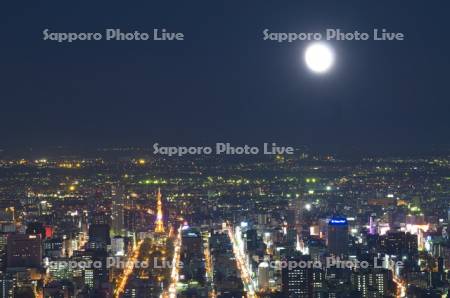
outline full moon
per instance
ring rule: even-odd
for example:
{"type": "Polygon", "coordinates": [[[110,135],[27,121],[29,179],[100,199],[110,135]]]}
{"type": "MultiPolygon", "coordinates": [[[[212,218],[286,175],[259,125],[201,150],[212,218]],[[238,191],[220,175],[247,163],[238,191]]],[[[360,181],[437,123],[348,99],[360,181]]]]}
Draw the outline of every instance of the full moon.
{"type": "Polygon", "coordinates": [[[330,47],[323,43],[314,43],[309,45],[306,50],[304,56],[305,61],[308,68],[317,73],[325,73],[331,68],[334,63],[334,55],[333,51],[330,47]]]}

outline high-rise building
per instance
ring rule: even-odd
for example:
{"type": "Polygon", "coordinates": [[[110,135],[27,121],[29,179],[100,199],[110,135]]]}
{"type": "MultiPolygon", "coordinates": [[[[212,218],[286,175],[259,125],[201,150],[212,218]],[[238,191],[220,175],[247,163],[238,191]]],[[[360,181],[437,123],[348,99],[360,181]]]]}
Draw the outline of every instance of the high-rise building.
{"type": "Polygon", "coordinates": [[[125,253],[125,242],[123,237],[117,236],[113,238],[111,242],[111,251],[114,257],[115,256],[123,256],[125,253]]]}
{"type": "Polygon", "coordinates": [[[111,225],[111,216],[109,213],[101,212],[96,212],[91,214],[91,219],[90,223],[93,224],[102,224],[111,225]]]}
{"type": "Polygon", "coordinates": [[[257,230],[255,229],[250,229],[245,232],[246,246],[248,251],[254,252],[257,250],[258,246],[258,239],[257,230]]]}
{"type": "Polygon", "coordinates": [[[7,257],[6,253],[7,249],[7,244],[8,234],[0,233],[0,275],[4,273],[7,265],[7,257]]]}
{"type": "Polygon", "coordinates": [[[369,274],[364,272],[352,272],[351,279],[352,284],[355,289],[359,292],[362,298],[367,298],[369,294],[369,274]]]}
{"type": "Polygon", "coordinates": [[[40,235],[11,234],[8,238],[7,247],[7,265],[9,268],[14,267],[34,267],[36,268],[41,267],[42,257],[42,241],[40,235]]]}
{"type": "Polygon", "coordinates": [[[241,278],[240,278],[238,269],[236,265],[236,261],[233,252],[233,247],[229,237],[226,233],[214,232],[209,239],[209,246],[211,253],[212,265],[214,281],[214,286],[218,297],[236,297],[243,297],[243,284],[241,278]]]}
{"type": "Polygon", "coordinates": [[[128,209],[125,209],[124,212],[124,223],[126,231],[131,232],[135,232],[138,226],[139,215],[139,211],[132,208],[128,209]]]}
{"type": "Polygon", "coordinates": [[[389,255],[403,256],[407,256],[412,258],[418,254],[418,239],[417,235],[409,234],[411,233],[397,232],[389,232],[381,237],[380,238],[380,251],[385,253],[389,255]]]}
{"type": "MultiPolygon", "coordinates": [[[[400,231],[396,232],[389,232],[380,239],[381,250],[386,253],[390,255],[394,255],[398,256],[410,250],[409,248],[411,245],[406,233],[400,231]]],[[[417,246],[417,240],[415,240],[415,246],[417,246]]],[[[417,237],[414,238],[417,239],[417,237]]]]}
{"type": "MultiPolygon", "coordinates": [[[[288,266],[284,266],[282,270],[282,283],[283,297],[290,298],[313,298],[313,281],[312,268],[307,268],[300,266],[292,266],[292,269],[288,266]]],[[[292,263],[299,264],[306,261],[306,262],[310,260],[307,256],[300,256],[296,256],[288,257],[286,261],[287,263],[291,262],[292,263]]]]}
{"type": "Polygon", "coordinates": [[[14,289],[17,287],[17,279],[14,273],[6,273],[1,275],[0,276],[0,297],[5,297],[12,298],[16,297],[14,289]]]}
{"type": "Polygon", "coordinates": [[[391,272],[386,269],[372,269],[361,270],[357,270],[352,272],[351,279],[352,287],[360,293],[363,298],[376,297],[387,297],[391,289],[389,281],[391,280],[391,272]]]}
{"type": "Polygon", "coordinates": [[[62,257],[63,253],[63,239],[61,238],[54,238],[52,239],[48,239],[44,240],[43,246],[44,250],[44,256],[49,257],[62,257]]]}
{"type": "Polygon", "coordinates": [[[43,289],[43,296],[44,298],[57,297],[65,298],[66,297],[73,297],[74,292],[74,288],[72,284],[68,281],[52,281],[45,285],[43,289]]]}
{"type": "Polygon", "coordinates": [[[203,241],[201,235],[200,230],[196,228],[187,228],[182,231],[182,243],[180,255],[180,259],[183,264],[180,275],[180,281],[188,284],[193,282],[202,286],[205,284],[205,274],[206,274],[203,250],[203,241]]]}
{"type": "Polygon", "coordinates": [[[348,255],[349,243],[348,245],[349,240],[348,223],[346,218],[340,217],[333,217],[328,223],[327,240],[327,244],[329,253],[335,256],[342,257],[348,255]]]}
{"type": "Polygon", "coordinates": [[[145,298],[160,297],[161,293],[160,292],[161,288],[156,281],[146,280],[134,277],[131,277],[121,297],[126,298],[134,298],[139,297],[145,298]]]}
{"type": "Polygon", "coordinates": [[[90,288],[99,288],[103,286],[107,285],[109,278],[109,270],[107,267],[107,260],[108,254],[106,249],[88,249],[84,251],[76,251],[72,259],[72,260],[80,263],[93,264],[92,266],[80,266],[75,269],[73,273],[81,277],[84,284],[90,288]]]}
{"type": "Polygon", "coordinates": [[[303,231],[303,227],[302,209],[302,205],[303,205],[300,197],[299,197],[295,199],[295,227],[297,232],[297,236],[301,235],[302,231],[303,231]]]}
{"type": "Polygon", "coordinates": [[[268,289],[269,285],[269,265],[267,262],[263,262],[259,264],[258,269],[258,287],[259,291],[264,291],[268,289]]]}
{"type": "Polygon", "coordinates": [[[112,203],[111,214],[112,227],[112,231],[115,236],[124,236],[125,232],[124,225],[124,211],[125,197],[124,190],[123,186],[119,185],[113,185],[111,188],[112,203]]]}
{"type": "Polygon", "coordinates": [[[92,249],[102,249],[107,247],[107,245],[111,244],[110,236],[109,232],[110,228],[108,225],[102,224],[94,224],[89,226],[89,240],[88,247],[92,249]]]}

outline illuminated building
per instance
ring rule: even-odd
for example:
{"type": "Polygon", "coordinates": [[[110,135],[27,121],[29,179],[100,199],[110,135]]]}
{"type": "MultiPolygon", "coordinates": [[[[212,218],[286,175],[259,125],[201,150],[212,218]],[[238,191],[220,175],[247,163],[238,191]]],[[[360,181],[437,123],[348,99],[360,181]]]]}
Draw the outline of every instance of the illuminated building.
{"type": "Polygon", "coordinates": [[[52,239],[48,239],[44,240],[44,255],[47,257],[61,257],[63,254],[63,240],[60,238],[54,238],[52,239]]]}
{"type": "Polygon", "coordinates": [[[112,206],[111,213],[112,229],[113,235],[118,236],[124,236],[125,231],[124,230],[124,190],[122,186],[118,185],[114,185],[111,187],[112,201],[112,206]]]}
{"type": "Polygon", "coordinates": [[[233,248],[230,239],[226,233],[215,232],[209,239],[209,245],[211,253],[211,258],[215,289],[218,295],[234,295],[237,297],[243,297],[243,285],[241,280],[239,277],[239,272],[236,264],[236,260],[233,253],[233,248]]]}
{"type": "Polygon", "coordinates": [[[297,197],[295,201],[295,227],[297,232],[297,236],[301,235],[302,231],[302,224],[303,224],[301,216],[302,212],[302,203],[300,197],[297,197]]]}
{"type": "Polygon", "coordinates": [[[102,212],[101,213],[97,212],[98,213],[93,213],[91,219],[91,224],[101,224],[110,225],[111,223],[111,217],[109,214],[102,212]]]}
{"type": "Polygon", "coordinates": [[[246,246],[248,251],[254,252],[257,250],[259,245],[258,240],[257,230],[255,229],[250,229],[245,232],[246,240],[246,246]]]}
{"type": "Polygon", "coordinates": [[[389,232],[380,238],[380,251],[381,251],[389,255],[415,257],[418,253],[418,237],[409,233],[399,232],[389,232]]]}
{"type": "Polygon", "coordinates": [[[325,241],[320,239],[309,239],[307,242],[307,246],[309,254],[312,260],[321,260],[322,256],[326,255],[326,250],[327,252],[325,241]]]}
{"type": "Polygon", "coordinates": [[[154,281],[144,280],[137,278],[132,278],[128,283],[123,294],[119,297],[126,298],[145,298],[160,297],[159,294],[160,294],[158,284],[154,281]]]}
{"type": "Polygon", "coordinates": [[[52,264],[49,268],[49,273],[52,278],[52,279],[59,280],[69,279],[73,277],[72,272],[73,274],[73,268],[72,270],[69,266],[69,259],[52,259],[52,264]]]}
{"type": "Polygon", "coordinates": [[[354,288],[360,293],[362,298],[377,297],[384,297],[388,296],[388,293],[391,288],[389,284],[389,280],[391,279],[391,274],[389,270],[383,269],[368,269],[366,270],[360,270],[352,272],[351,278],[351,282],[354,288]]]}
{"type": "MultiPolygon", "coordinates": [[[[300,266],[296,266],[295,268],[290,268],[286,266],[282,268],[282,285],[283,297],[290,298],[313,298],[313,283],[312,268],[304,268],[300,266]]],[[[295,262],[297,264],[304,261],[308,261],[310,259],[306,256],[300,256],[290,257],[286,260],[287,263],[291,262],[295,262]]]]}
{"type": "Polygon", "coordinates": [[[267,290],[269,286],[269,265],[267,262],[263,262],[259,264],[258,269],[258,289],[261,291],[267,290]]]}
{"type": "Polygon", "coordinates": [[[196,228],[188,228],[182,231],[182,243],[180,255],[180,259],[183,264],[180,275],[180,281],[187,284],[190,287],[195,285],[195,288],[201,288],[205,283],[205,272],[206,274],[205,265],[203,251],[203,241],[201,235],[200,230],[196,228]]]}
{"type": "Polygon", "coordinates": [[[0,277],[0,286],[1,288],[0,297],[9,297],[14,298],[15,296],[14,289],[16,288],[17,284],[17,279],[15,275],[10,273],[8,273],[1,276],[0,277]]]}
{"type": "Polygon", "coordinates": [[[327,244],[330,254],[337,256],[342,256],[348,254],[348,244],[349,238],[348,223],[346,218],[338,217],[333,217],[328,223],[327,240],[327,244]]]}
{"type": "Polygon", "coordinates": [[[43,291],[44,297],[72,297],[73,295],[74,290],[73,286],[70,282],[64,281],[52,281],[44,287],[43,291]]]}
{"type": "Polygon", "coordinates": [[[7,207],[9,208],[1,209],[0,210],[0,223],[14,223],[15,221],[15,208],[13,207],[7,207]]]}
{"type": "Polygon", "coordinates": [[[6,266],[6,255],[7,241],[8,235],[6,234],[0,234],[0,275],[5,272],[6,266]]]}
{"type": "Polygon", "coordinates": [[[41,267],[42,255],[42,244],[41,237],[42,236],[38,235],[13,234],[8,237],[7,250],[7,263],[9,268],[14,267],[41,267]]]}
{"type": "Polygon", "coordinates": [[[115,256],[123,256],[125,252],[125,245],[124,238],[122,237],[117,236],[113,238],[111,242],[111,247],[112,255],[115,256]]]}
{"type": "Polygon", "coordinates": [[[88,264],[98,264],[94,266],[87,266],[84,268],[80,268],[83,270],[82,275],[85,283],[91,287],[97,288],[104,284],[108,282],[109,273],[109,269],[107,267],[107,259],[108,255],[106,249],[102,249],[90,250],[91,249],[81,252],[76,256],[80,261],[84,261],[88,264]]]}
{"type": "Polygon", "coordinates": [[[110,228],[108,225],[102,224],[94,224],[89,227],[89,238],[88,247],[91,249],[103,249],[107,247],[111,242],[109,232],[110,228]]]}

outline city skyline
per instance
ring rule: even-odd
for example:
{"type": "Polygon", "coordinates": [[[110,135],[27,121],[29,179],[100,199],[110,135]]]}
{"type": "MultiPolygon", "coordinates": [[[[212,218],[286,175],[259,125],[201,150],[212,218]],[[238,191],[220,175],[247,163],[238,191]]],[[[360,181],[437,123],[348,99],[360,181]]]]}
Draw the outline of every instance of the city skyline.
{"type": "Polygon", "coordinates": [[[450,116],[449,85],[450,51],[448,3],[396,2],[219,1],[200,0],[133,3],[104,1],[86,2],[4,3],[0,12],[0,225],[0,298],[450,298],[450,116]]]}

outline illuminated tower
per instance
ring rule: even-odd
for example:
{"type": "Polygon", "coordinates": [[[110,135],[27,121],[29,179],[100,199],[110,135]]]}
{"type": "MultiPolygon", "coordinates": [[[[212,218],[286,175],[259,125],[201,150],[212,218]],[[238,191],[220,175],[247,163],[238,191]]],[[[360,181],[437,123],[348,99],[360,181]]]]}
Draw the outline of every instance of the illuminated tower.
{"type": "Polygon", "coordinates": [[[155,228],[155,232],[158,233],[164,233],[165,229],[164,228],[163,220],[162,203],[161,198],[162,198],[160,190],[160,188],[158,188],[157,197],[157,212],[155,228]]]}

